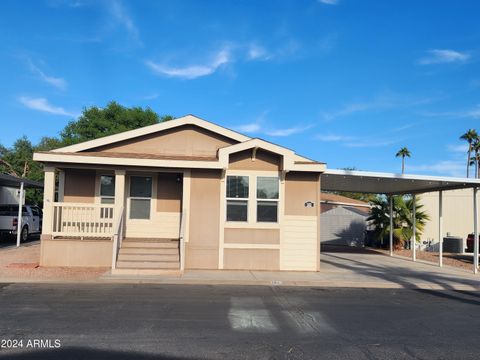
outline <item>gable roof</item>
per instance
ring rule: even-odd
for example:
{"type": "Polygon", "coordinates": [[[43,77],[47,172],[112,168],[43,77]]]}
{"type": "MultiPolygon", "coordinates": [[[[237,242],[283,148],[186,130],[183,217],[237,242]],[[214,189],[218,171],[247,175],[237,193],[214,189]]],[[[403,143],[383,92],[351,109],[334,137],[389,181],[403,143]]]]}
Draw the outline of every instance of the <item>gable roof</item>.
{"type": "Polygon", "coordinates": [[[192,115],[187,115],[182,117],[156,124],[120,133],[99,138],[92,140],[52,150],[54,152],[73,153],[87,150],[142,136],[147,135],[166,130],[186,125],[194,125],[234,140],[241,142],[249,140],[249,137],[234,131],[215,124],[192,115]]]}
{"type": "Polygon", "coordinates": [[[78,163],[91,164],[144,166],[155,167],[180,167],[228,169],[228,160],[231,153],[253,148],[261,148],[283,156],[283,170],[290,171],[325,172],[325,164],[297,155],[294,151],[258,138],[251,138],[245,135],[191,115],[187,115],[180,118],[108,136],[60,148],[47,152],[34,152],[34,160],[48,162],[78,163]],[[161,156],[152,154],[135,154],[119,152],[106,153],[95,149],[101,147],[171,129],[177,128],[186,125],[192,125],[233,140],[238,143],[218,149],[217,158],[161,156]]]}

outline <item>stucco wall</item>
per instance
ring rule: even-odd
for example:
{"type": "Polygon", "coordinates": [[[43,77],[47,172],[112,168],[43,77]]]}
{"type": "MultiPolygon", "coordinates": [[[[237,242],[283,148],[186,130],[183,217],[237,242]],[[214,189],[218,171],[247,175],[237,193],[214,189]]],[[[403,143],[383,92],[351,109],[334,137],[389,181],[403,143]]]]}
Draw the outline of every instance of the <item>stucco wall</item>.
{"type": "Polygon", "coordinates": [[[112,259],[112,241],[106,240],[76,240],[58,239],[52,240],[42,239],[41,244],[41,248],[40,265],[50,267],[58,266],[81,267],[110,267],[112,259]]]}
{"type": "MultiPolygon", "coordinates": [[[[459,236],[465,239],[468,234],[473,232],[473,189],[463,189],[459,190],[443,191],[443,237],[449,233],[453,236],[459,236]]],[[[438,241],[438,213],[439,199],[438,192],[432,192],[418,195],[420,203],[425,206],[421,209],[426,211],[430,218],[426,225],[421,238],[423,240],[431,240],[438,241]]],[[[477,202],[480,208],[480,194],[477,194],[477,202]]]]}
{"type": "Polygon", "coordinates": [[[96,174],[95,170],[81,169],[66,169],[65,172],[64,198],[64,202],[79,203],[94,203],[95,199],[95,180],[96,174]]]}
{"type": "Polygon", "coordinates": [[[219,206],[220,202],[220,180],[221,174],[219,171],[197,170],[192,170],[191,175],[191,184],[189,241],[186,245],[185,267],[188,269],[218,269],[218,264],[219,232],[220,210],[219,206]]]}
{"type": "Polygon", "coordinates": [[[290,173],[287,173],[285,187],[285,215],[317,216],[317,207],[321,204],[317,204],[317,194],[319,190],[318,174],[312,173],[305,173],[294,172],[290,173]],[[305,202],[310,201],[315,203],[315,207],[305,207],[305,202]]]}
{"type": "Polygon", "coordinates": [[[251,149],[243,151],[237,153],[231,154],[229,158],[229,170],[252,170],[275,171],[280,170],[281,156],[272,153],[264,150],[259,149],[257,152],[254,161],[252,158],[252,150],[251,149]]]}
{"type": "Polygon", "coordinates": [[[237,143],[233,140],[193,125],[186,125],[177,128],[132,139],[92,149],[89,151],[96,151],[151,154],[166,155],[207,156],[216,156],[217,150],[222,147],[228,146],[237,143]]]}
{"type": "Polygon", "coordinates": [[[157,182],[157,204],[156,208],[157,212],[173,212],[180,213],[182,205],[182,174],[172,173],[158,173],[157,182]],[[180,182],[176,182],[178,177],[180,178],[180,182]]]}

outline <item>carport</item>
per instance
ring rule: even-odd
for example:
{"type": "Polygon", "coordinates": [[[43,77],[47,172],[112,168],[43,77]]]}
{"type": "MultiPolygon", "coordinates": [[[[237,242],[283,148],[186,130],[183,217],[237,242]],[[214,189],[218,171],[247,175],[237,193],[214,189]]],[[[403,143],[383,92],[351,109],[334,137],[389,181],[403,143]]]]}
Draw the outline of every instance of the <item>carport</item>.
{"type": "MultiPolygon", "coordinates": [[[[389,244],[390,256],[393,256],[393,206],[393,196],[398,195],[412,195],[415,201],[415,196],[422,193],[439,191],[439,203],[438,214],[439,224],[438,228],[439,250],[439,267],[443,266],[443,236],[442,222],[443,218],[442,195],[443,191],[459,189],[472,188],[472,191],[474,235],[473,272],[477,273],[479,264],[478,257],[479,253],[478,238],[478,221],[477,190],[480,185],[480,179],[445,177],[400,174],[328,169],[321,176],[321,190],[326,191],[339,191],[365,193],[380,194],[384,194],[390,198],[390,233],[389,244]]],[[[416,247],[412,245],[412,260],[416,262],[416,247]]],[[[415,209],[414,207],[412,223],[415,224],[415,209]]],[[[413,226],[413,239],[415,239],[415,226],[413,226]]]]}
{"type": "Polygon", "coordinates": [[[18,218],[17,229],[17,247],[21,246],[20,245],[20,238],[22,226],[22,208],[24,200],[23,195],[25,189],[30,188],[43,189],[43,183],[35,181],[17,177],[10,175],[4,174],[0,174],[0,187],[18,188],[20,192],[19,195],[18,218]]]}

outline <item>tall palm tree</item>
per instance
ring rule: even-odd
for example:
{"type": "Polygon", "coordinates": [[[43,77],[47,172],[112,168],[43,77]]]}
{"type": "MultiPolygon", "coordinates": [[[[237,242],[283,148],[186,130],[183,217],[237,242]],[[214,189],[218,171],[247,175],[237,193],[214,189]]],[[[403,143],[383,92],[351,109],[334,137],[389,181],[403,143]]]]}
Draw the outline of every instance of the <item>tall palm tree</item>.
{"type": "MultiPolygon", "coordinates": [[[[471,162],[471,155],[473,148],[474,143],[478,142],[479,137],[475,129],[470,129],[459,138],[462,140],[464,140],[468,142],[469,146],[467,152],[467,178],[469,177],[469,173],[471,162]]],[[[477,165],[476,167],[476,174],[477,172],[477,165]]]]}
{"type": "Polygon", "coordinates": [[[404,174],[405,168],[405,157],[411,157],[411,153],[407,147],[403,147],[396,153],[396,157],[402,157],[402,174],[404,174]]]}
{"type": "Polygon", "coordinates": [[[478,136],[474,141],[471,146],[474,154],[473,158],[471,160],[473,166],[474,164],[475,168],[475,178],[479,178],[480,174],[480,139],[478,136]]]}

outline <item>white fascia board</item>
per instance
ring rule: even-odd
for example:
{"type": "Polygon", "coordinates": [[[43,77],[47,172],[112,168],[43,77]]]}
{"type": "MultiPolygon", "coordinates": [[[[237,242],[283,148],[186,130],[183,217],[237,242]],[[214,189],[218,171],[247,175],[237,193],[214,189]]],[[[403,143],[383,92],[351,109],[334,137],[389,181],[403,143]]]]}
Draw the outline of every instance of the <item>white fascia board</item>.
{"type": "Polygon", "coordinates": [[[326,169],[324,173],[326,175],[339,175],[361,177],[384,178],[390,179],[409,180],[414,180],[425,181],[454,183],[469,184],[474,186],[477,185],[480,187],[480,179],[465,178],[457,177],[446,177],[425,175],[405,174],[390,173],[378,172],[372,172],[351,170],[326,169]]]}
{"type": "Polygon", "coordinates": [[[292,168],[290,169],[291,171],[308,172],[319,172],[323,173],[326,169],[326,165],[325,164],[321,164],[315,163],[317,164],[294,164],[292,168]]]}
{"type": "Polygon", "coordinates": [[[194,125],[240,142],[248,141],[250,138],[244,135],[191,115],[188,115],[183,117],[144,127],[108,136],[53,150],[53,152],[78,152],[83,151],[101,146],[112,144],[121,141],[127,140],[138,137],[186,125],[194,125]]]}
{"type": "Polygon", "coordinates": [[[57,154],[51,153],[34,153],[33,160],[54,163],[65,163],[82,164],[105,165],[133,166],[154,167],[185,168],[220,169],[223,169],[218,161],[177,160],[152,159],[130,158],[102,157],[57,154]]]}

